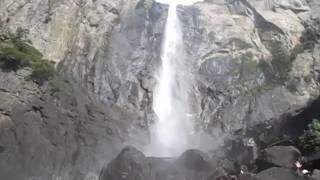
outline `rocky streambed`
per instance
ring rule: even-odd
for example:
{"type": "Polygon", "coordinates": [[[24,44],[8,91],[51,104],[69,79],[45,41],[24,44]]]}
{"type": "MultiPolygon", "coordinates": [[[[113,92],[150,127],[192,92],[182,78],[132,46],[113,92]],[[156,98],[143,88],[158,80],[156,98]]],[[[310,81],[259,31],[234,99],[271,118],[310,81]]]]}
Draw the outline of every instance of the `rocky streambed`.
{"type": "Polygon", "coordinates": [[[211,153],[205,153],[199,150],[188,150],[179,157],[163,158],[151,157],[147,157],[141,152],[133,147],[126,147],[121,152],[113,161],[102,170],[100,175],[99,180],[182,180],[267,180],[316,180],[320,178],[320,170],[299,168],[296,166],[297,162],[301,162],[302,156],[299,150],[292,146],[274,146],[262,150],[256,159],[254,159],[254,149],[251,147],[244,147],[241,149],[230,149],[232,152],[233,150],[238,153],[232,157],[226,155],[230,152],[221,149],[211,153]]]}

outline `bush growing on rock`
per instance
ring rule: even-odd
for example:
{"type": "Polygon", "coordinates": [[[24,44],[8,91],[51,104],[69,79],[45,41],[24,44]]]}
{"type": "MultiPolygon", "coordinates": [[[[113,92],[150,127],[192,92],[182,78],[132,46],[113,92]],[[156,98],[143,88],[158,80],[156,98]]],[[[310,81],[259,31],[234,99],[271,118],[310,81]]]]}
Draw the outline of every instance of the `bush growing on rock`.
{"type": "Polygon", "coordinates": [[[272,59],[270,63],[267,62],[263,60],[259,62],[259,67],[263,72],[265,76],[269,83],[274,84],[285,84],[290,78],[290,72],[292,68],[294,60],[297,58],[298,54],[302,53],[304,50],[304,45],[302,44],[298,44],[290,51],[283,45],[279,42],[274,42],[270,44],[270,52],[272,56],[272,59]]]}
{"type": "Polygon", "coordinates": [[[292,49],[290,57],[291,61],[294,61],[299,54],[301,54],[304,50],[305,49],[303,44],[298,44],[292,49]]]}
{"type": "Polygon", "coordinates": [[[25,37],[25,31],[19,28],[18,28],[15,34],[9,33],[6,38],[6,39],[0,42],[0,65],[3,70],[11,71],[11,70],[15,71],[21,68],[26,67],[31,67],[32,71],[30,78],[37,83],[40,84],[49,79],[54,75],[54,68],[52,64],[47,60],[43,59],[43,55],[35,48],[31,45],[29,41],[25,37]]]}
{"type": "Polygon", "coordinates": [[[299,143],[302,148],[308,152],[312,152],[319,151],[320,149],[320,120],[316,119],[314,119],[308,126],[308,128],[304,133],[299,139],[299,143]]]}
{"type": "Polygon", "coordinates": [[[41,61],[35,62],[32,66],[33,71],[31,75],[31,78],[36,82],[40,84],[41,84],[51,78],[54,74],[54,69],[52,65],[49,61],[45,60],[43,60],[41,61]]]}
{"type": "Polygon", "coordinates": [[[13,70],[15,71],[23,67],[28,66],[28,62],[27,58],[28,58],[24,53],[15,48],[11,48],[10,47],[6,48],[1,48],[0,51],[0,64],[3,69],[8,70],[13,70]]]}
{"type": "Polygon", "coordinates": [[[272,59],[272,65],[274,69],[276,69],[277,72],[279,77],[282,82],[286,81],[289,77],[289,73],[292,67],[292,62],[291,60],[289,51],[285,48],[279,43],[272,43],[271,49],[272,59]]]}
{"type": "Polygon", "coordinates": [[[247,73],[251,74],[256,72],[257,70],[258,64],[254,59],[254,55],[250,52],[248,52],[246,53],[241,56],[241,75],[242,77],[244,73],[247,73]]]}

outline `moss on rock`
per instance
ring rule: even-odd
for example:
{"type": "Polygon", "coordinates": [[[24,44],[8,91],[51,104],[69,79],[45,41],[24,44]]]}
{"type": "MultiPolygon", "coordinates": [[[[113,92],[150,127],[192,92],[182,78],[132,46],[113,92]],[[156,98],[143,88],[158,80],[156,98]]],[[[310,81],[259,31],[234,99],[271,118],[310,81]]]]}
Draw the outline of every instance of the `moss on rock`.
{"type": "Polygon", "coordinates": [[[6,39],[0,42],[0,65],[3,70],[10,71],[16,71],[21,68],[26,67],[31,67],[32,70],[31,79],[37,83],[42,84],[53,76],[55,71],[53,65],[48,60],[44,59],[42,53],[32,46],[30,42],[25,38],[24,31],[18,28],[15,34],[9,33],[6,38],[6,39]]]}

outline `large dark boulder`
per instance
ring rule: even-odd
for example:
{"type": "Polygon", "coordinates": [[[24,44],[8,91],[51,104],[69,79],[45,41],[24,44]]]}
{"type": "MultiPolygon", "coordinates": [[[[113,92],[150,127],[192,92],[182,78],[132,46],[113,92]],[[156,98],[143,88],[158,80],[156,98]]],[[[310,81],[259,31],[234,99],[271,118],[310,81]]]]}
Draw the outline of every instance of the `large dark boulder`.
{"type": "Polygon", "coordinates": [[[208,155],[199,150],[193,149],[192,150],[188,150],[181,155],[177,160],[176,163],[179,167],[183,167],[183,168],[200,172],[210,171],[211,167],[212,168],[209,161],[210,161],[210,159],[208,155]]]}
{"type": "Polygon", "coordinates": [[[319,180],[320,178],[320,170],[317,169],[313,171],[312,178],[314,179],[318,179],[319,180]]]}
{"type": "Polygon", "coordinates": [[[304,177],[297,172],[293,170],[289,169],[283,168],[274,167],[263,171],[257,174],[258,177],[262,180],[303,180],[308,179],[304,177]]]}
{"type": "Polygon", "coordinates": [[[217,177],[224,176],[230,174],[237,174],[239,170],[238,169],[237,165],[234,161],[227,158],[228,156],[222,152],[220,151],[225,151],[221,148],[213,152],[210,162],[214,169],[211,173],[211,176],[209,177],[217,177]]]}
{"type": "Polygon", "coordinates": [[[295,162],[298,161],[301,156],[301,155],[300,151],[296,148],[292,146],[273,146],[275,147],[266,148],[263,152],[262,157],[261,157],[265,162],[275,166],[285,167],[289,167],[289,168],[293,167],[295,162]]]}
{"type": "Polygon", "coordinates": [[[239,180],[260,180],[260,179],[257,175],[250,173],[245,173],[240,175],[239,176],[239,180]]]}
{"type": "Polygon", "coordinates": [[[257,159],[258,155],[258,149],[256,144],[253,138],[244,138],[234,137],[226,140],[225,141],[224,147],[225,155],[226,156],[231,160],[238,164],[247,164],[252,163],[257,159]]]}
{"type": "Polygon", "coordinates": [[[141,152],[133,147],[125,147],[121,152],[107,167],[103,169],[100,175],[99,180],[153,180],[152,174],[151,171],[151,167],[147,159],[142,152],[141,152]]]}
{"type": "Polygon", "coordinates": [[[201,179],[207,176],[212,172],[213,168],[211,164],[210,163],[210,159],[208,155],[199,150],[193,149],[189,150],[188,150],[181,155],[177,160],[175,164],[175,165],[182,174],[184,174],[185,178],[192,180],[201,179]]]}
{"type": "Polygon", "coordinates": [[[210,175],[213,170],[213,168],[211,164],[210,163],[210,159],[208,155],[199,150],[193,149],[189,150],[188,150],[181,155],[177,160],[170,165],[167,166],[167,167],[156,172],[156,180],[172,180],[170,179],[178,180],[182,180],[186,179],[191,180],[195,180],[202,179],[210,175]]]}

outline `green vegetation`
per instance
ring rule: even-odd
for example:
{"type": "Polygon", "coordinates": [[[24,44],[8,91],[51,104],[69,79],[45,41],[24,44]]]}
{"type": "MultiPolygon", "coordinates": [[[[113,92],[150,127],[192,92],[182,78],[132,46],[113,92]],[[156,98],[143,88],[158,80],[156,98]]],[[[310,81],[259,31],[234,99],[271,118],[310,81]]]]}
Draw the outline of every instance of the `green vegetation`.
{"type": "Polygon", "coordinates": [[[253,54],[250,52],[248,52],[246,53],[241,56],[241,69],[240,73],[241,77],[245,75],[243,74],[251,74],[257,72],[258,67],[258,63],[253,59],[253,54]]]}
{"type": "Polygon", "coordinates": [[[290,60],[293,62],[296,58],[298,55],[299,54],[303,53],[304,49],[305,49],[303,44],[297,44],[292,50],[290,56],[290,60]]]}
{"type": "MultiPolygon", "coordinates": [[[[259,67],[263,64],[258,63],[254,60],[254,56],[251,52],[247,52],[241,56],[241,66],[240,77],[246,76],[244,75],[247,74],[252,74],[257,72],[259,67]]],[[[274,84],[270,83],[265,83],[260,85],[259,85],[250,89],[241,93],[244,95],[249,96],[256,96],[263,93],[273,89],[275,87],[274,84]]],[[[264,65],[268,66],[265,64],[264,64],[264,65]]]]}
{"type": "Polygon", "coordinates": [[[56,93],[60,92],[61,88],[61,87],[63,84],[62,80],[63,81],[64,80],[57,78],[59,77],[56,77],[54,78],[49,81],[49,85],[51,94],[52,95],[56,93]]]}
{"type": "Polygon", "coordinates": [[[47,60],[44,60],[40,61],[33,63],[31,67],[32,67],[33,71],[31,75],[31,79],[32,79],[36,82],[40,84],[48,80],[52,77],[53,77],[55,71],[52,64],[48,61],[47,60]]]}
{"type": "Polygon", "coordinates": [[[260,94],[264,94],[262,93],[272,90],[275,86],[271,84],[266,84],[268,83],[264,84],[263,84],[255,87],[247,91],[246,91],[245,95],[256,96],[260,94]]]}
{"type": "Polygon", "coordinates": [[[290,58],[290,55],[287,49],[283,47],[280,43],[273,43],[271,46],[272,62],[271,62],[273,67],[275,70],[280,81],[284,82],[288,80],[289,78],[289,74],[292,68],[292,62],[290,58]]]}
{"type": "Polygon", "coordinates": [[[282,84],[289,79],[289,74],[291,70],[292,66],[292,62],[288,50],[286,49],[281,45],[277,43],[273,43],[271,46],[271,50],[270,51],[272,55],[272,59],[270,63],[266,61],[262,60],[259,62],[259,66],[266,78],[268,84],[282,84]]]}
{"type": "Polygon", "coordinates": [[[262,60],[259,64],[260,69],[262,70],[266,78],[269,83],[278,84],[284,84],[288,81],[290,77],[289,75],[293,65],[293,63],[297,56],[304,51],[304,46],[303,44],[299,44],[294,47],[291,51],[291,52],[280,43],[273,42],[270,46],[270,51],[272,55],[272,59],[270,63],[267,62],[262,60]]]}
{"type": "Polygon", "coordinates": [[[0,45],[0,66],[3,70],[12,71],[16,71],[21,68],[26,67],[31,67],[32,70],[31,79],[39,84],[41,84],[51,78],[54,74],[54,68],[52,64],[47,60],[43,59],[43,55],[39,51],[33,47],[27,39],[25,35],[26,31],[18,28],[15,34],[9,33],[7,37],[0,45]]]}
{"type": "Polygon", "coordinates": [[[314,119],[308,126],[308,128],[300,138],[299,136],[299,143],[302,148],[306,151],[311,152],[319,151],[320,149],[320,120],[316,119],[314,119]]]}

